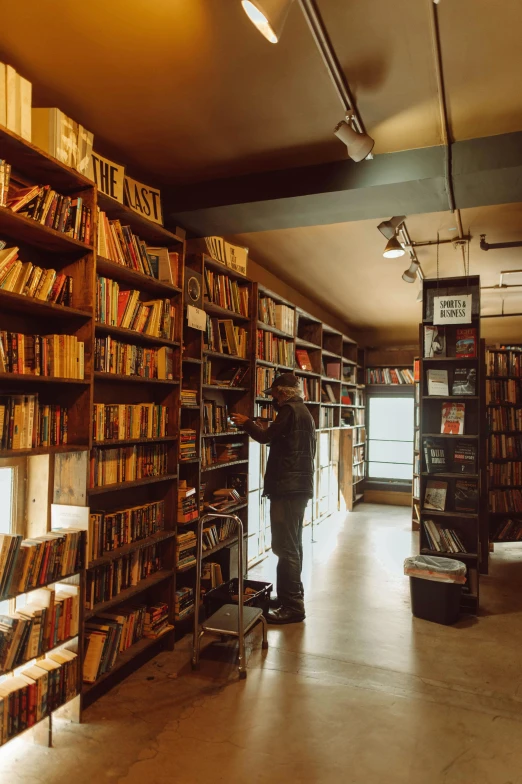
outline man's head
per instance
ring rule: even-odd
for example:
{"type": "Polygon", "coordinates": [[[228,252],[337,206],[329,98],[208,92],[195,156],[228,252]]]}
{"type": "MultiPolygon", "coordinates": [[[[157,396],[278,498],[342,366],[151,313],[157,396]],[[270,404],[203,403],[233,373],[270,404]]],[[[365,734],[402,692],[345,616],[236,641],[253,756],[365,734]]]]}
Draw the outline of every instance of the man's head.
{"type": "Polygon", "coordinates": [[[276,376],[270,388],[264,390],[265,394],[271,394],[276,403],[281,405],[288,400],[300,394],[300,383],[298,378],[293,373],[287,372],[276,376]]]}

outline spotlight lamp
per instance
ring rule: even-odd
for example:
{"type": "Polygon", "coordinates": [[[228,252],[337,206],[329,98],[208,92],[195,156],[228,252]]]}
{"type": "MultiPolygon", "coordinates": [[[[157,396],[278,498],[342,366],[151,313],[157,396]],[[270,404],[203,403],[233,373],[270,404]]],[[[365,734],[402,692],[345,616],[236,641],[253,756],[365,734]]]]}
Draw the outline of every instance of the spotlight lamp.
{"type": "Polygon", "coordinates": [[[348,156],[355,162],[359,162],[365,159],[371,152],[375,143],[373,139],[365,133],[355,130],[352,126],[350,117],[347,117],[348,123],[345,119],[338,123],[334,130],[334,134],[346,145],[348,156]]]}
{"type": "Polygon", "coordinates": [[[242,6],[249,19],[268,41],[275,44],[280,40],[284,25],[293,0],[242,0],[242,6]]]}
{"type": "Polygon", "coordinates": [[[393,236],[388,242],[382,255],[386,258],[396,258],[404,255],[405,251],[398,239],[397,236],[393,236]]]}
{"type": "Polygon", "coordinates": [[[405,270],[402,276],[403,281],[410,283],[414,283],[417,277],[419,266],[419,262],[412,260],[409,269],[405,270]]]}
{"type": "Polygon", "coordinates": [[[397,231],[406,218],[403,214],[402,216],[394,216],[386,221],[382,221],[377,227],[380,232],[388,239],[394,237],[397,231]]]}

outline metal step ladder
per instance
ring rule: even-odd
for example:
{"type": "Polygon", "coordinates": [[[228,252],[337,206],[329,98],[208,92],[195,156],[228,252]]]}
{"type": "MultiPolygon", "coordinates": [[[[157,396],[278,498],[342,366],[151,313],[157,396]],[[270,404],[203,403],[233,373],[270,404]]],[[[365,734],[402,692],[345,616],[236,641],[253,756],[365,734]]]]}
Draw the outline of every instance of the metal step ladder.
{"type": "Polygon", "coordinates": [[[238,666],[240,679],[244,679],[247,675],[245,657],[244,638],[257,624],[261,623],[263,631],[262,649],[268,649],[267,630],[267,624],[262,609],[253,607],[244,607],[243,564],[243,522],[237,515],[216,513],[205,514],[198,522],[197,537],[195,608],[193,639],[192,668],[199,669],[200,648],[202,636],[206,633],[217,635],[223,638],[229,637],[238,638],[239,644],[238,666]],[[215,518],[232,519],[237,523],[238,537],[238,604],[226,604],[214,613],[200,625],[199,620],[203,542],[203,527],[206,522],[215,518]]]}

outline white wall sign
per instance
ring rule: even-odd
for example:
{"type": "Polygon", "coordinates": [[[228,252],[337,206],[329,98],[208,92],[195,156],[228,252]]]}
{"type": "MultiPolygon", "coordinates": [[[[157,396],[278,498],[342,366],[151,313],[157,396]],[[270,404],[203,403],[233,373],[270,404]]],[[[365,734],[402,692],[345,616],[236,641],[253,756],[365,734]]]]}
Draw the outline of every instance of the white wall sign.
{"type": "Polygon", "coordinates": [[[94,181],[100,191],[123,204],[123,184],[125,173],[124,167],[104,158],[96,153],[92,153],[91,158],[91,174],[90,178],[94,181]]]}
{"type": "Polygon", "coordinates": [[[134,180],[127,176],[124,177],[124,203],[134,211],[154,222],[163,225],[160,192],[159,190],[134,180]]]}
{"type": "Polygon", "coordinates": [[[433,325],[450,324],[458,324],[471,323],[472,319],[472,294],[464,295],[434,297],[434,310],[433,325]]]}
{"type": "Polygon", "coordinates": [[[202,331],[206,331],[206,312],[191,305],[187,305],[187,320],[188,326],[202,331]]]}

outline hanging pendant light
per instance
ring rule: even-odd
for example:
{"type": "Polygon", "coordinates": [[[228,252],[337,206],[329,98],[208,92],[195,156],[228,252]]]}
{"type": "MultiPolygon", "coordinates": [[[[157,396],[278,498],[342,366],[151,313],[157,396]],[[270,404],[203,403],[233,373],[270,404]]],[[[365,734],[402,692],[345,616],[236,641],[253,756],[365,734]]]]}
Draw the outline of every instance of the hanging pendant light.
{"type": "Polygon", "coordinates": [[[242,4],[243,8],[250,20],[268,41],[275,44],[280,40],[284,25],[293,0],[242,0],[242,4]]]}
{"type": "Polygon", "coordinates": [[[382,255],[386,258],[396,258],[404,255],[405,251],[396,236],[393,236],[388,242],[382,255]]]}
{"type": "Polygon", "coordinates": [[[402,276],[403,281],[410,283],[414,283],[417,277],[417,273],[419,265],[417,261],[412,261],[409,268],[405,270],[402,276]]]}
{"type": "Polygon", "coordinates": [[[345,144],[347,148],[348,156],[355,162],[359,162],[365,159],[371,152],[375,143],[373,139],[365,133],[361,133],[353,128],[351,124],[343,120],[337,124],[334,130],[334,134],[345,144]]]}

